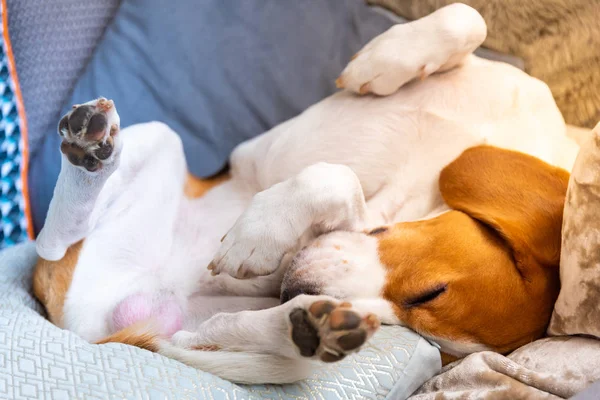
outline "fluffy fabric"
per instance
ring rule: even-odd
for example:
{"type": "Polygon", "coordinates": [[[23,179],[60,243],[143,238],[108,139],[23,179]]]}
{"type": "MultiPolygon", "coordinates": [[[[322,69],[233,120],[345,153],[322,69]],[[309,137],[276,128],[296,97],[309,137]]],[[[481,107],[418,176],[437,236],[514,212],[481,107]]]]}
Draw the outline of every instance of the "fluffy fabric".
{"type": "Polygon", "coordinates": [[[506,357],[493,352],[481,352],[473,354],[460,361],[446,366],[442,372],[423,385],[410,400],[483,399],[553,399],[568,398],[583,390],[600,377],[600,341],[594,339],[569,337],[559,337],[540,340],[522,347],[506,357]]]}
{"type": "Polygon", "coordinates": [[[575,163],[569,184],[564,212],[560,269],[561,291],[555,307],[549,330],[550,334],[558,335],[571,334],[584,334],[600,337],[600,219],[598,213],[598,205],[600,198],[600,122],[587,142],[583,145],[575,163]]]}
{"type": "MultiPolygon", "coordinates": [[[[526,71],[533,76],[545,81],[550,87],[557,103],[567,123],[592,128],[600,118],[600,67],[600,25],[597,21],[600,17],[600,2],[587,0],[462,0],[461,2],[472,6],[482,14],[488,26],[488,37],[484,43],[485,47],[501,52],[514,55],[524,59],[526,71]]],[[[366,0],[370,3],[383,6],[408,19],[420,18],[445,5],[457,2],[456,0],[366,0]]]]}

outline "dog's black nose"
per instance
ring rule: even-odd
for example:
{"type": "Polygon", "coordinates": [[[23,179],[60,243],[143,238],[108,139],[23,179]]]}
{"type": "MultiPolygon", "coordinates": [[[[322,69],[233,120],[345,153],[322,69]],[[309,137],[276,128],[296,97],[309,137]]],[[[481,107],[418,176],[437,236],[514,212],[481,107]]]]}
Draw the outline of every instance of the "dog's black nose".
{"type": "Polygon", "coordinates": [[[281,293],[280,297],[281,305],[292,299],[298,296],[303,294],[310,295],[316,295],[320,294],[315,289],[311,288],[303,288],[298,287],[294,288],[284,288],[281,293]]]}

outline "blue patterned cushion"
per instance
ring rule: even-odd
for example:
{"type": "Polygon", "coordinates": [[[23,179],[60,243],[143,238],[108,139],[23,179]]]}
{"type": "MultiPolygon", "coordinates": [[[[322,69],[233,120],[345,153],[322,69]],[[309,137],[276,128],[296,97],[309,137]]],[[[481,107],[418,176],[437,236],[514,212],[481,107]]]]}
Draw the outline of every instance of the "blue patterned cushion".
{"type": "MultiPolygon", "coordinates": [[[[16,244],[28,238],[28,222],[25,211],[26,207],[23,191],[22,173],[27,159],[23,156],[25,143],[22,136],[23,128],[18,110],[19,105],[15,79],[11,74],[14,69],[10,58],[3,28],[4,24],[0,24],[0,249],[16,244]]],[[[3,2],[0,6],[0,14],[5,18],[4,11],[3,2]]]]}
{"type": "Polygon", "coordinates": [[[0,399],[28,398],[61,400],[66,399],[258,399],[383,399],[398,400],[405,399],[441,368],[439,351],[420,336],[403,327],[383,327],[362,351],[335,364],[327,365],[308,379],[291,385],[261,385],[249,386],[237,385],[212,375],[186,366],[178,362],[144,350],[120,344],[92,345],[73,334],[54,326],[40,315],[42,310],[31,294],[31,275],[36,256],[34,247],[30,242],[0,252],[0,399]]]}

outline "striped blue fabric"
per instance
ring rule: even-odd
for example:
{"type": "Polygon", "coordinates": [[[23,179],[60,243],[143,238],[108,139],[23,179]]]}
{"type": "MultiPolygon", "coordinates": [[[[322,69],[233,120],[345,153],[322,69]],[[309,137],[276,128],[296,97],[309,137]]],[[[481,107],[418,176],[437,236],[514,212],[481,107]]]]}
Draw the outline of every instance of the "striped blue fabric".
{"type": "MultiPolygon", "coordinates": [[[[15,93],[15,82],[10,73],[7,45],[4,40],[2,23],[0,26],[0,64],[0,250],[28,239],[27,230],[28,223],[25,212],[26,203],[23,194],[22,169],[24,165],[23,151],[25,145],[22,134],[22,127],[17,108],[17,99],[15,93]]],[[[5,12],[0,5],[0,13],[5,12]]]]}

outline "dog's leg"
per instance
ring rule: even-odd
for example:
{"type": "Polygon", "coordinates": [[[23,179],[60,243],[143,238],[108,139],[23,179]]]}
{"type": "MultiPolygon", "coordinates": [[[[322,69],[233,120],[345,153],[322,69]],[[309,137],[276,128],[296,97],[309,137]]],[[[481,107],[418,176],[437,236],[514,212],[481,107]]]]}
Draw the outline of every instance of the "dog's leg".
{"type": "Polygon", "coordinates": [[[58,127],[59,135],[64,139],[61,145],[62,159],[61,170],[44,226],[37,240],[37,253],[44,259],[54,261],[62,259],[68,248],[88,235],[92,228],[90,218],[98,197],[107,180],[118,167],[122,143],[119,133],[120,119],[112,101],[102,98],[77,106],[62,118],[58,127]]]}
{"type": "Polygon", "coordinates": [[[487,29],[485,22],[479,13],[469,6],[457,3],[444,7],[425,17],[416,21],[394,26],[368,43],[350,62],[336,82],[338,86],[360,94],[373,93],[379,95],[390,95],[406,83],[416,78],[424,79],[432,73],[445,71],[459,65],[485,40],[487,29]]]}
{"type": "Polygon", "coordinates": [[[112,332],[146,317],[154,317],[168,334],[181,329],[180,318],[185,298],[172,290],[178,279],[194,281],[188,277],[181,277],[167,266],[173,250],[172,240],[181,209],[186,171],[181,140],[166,125],[156,122],[135,125],[118,133],[119,121],[115,106],[106,99],[77,106],[60,120],[59,133],[63,139],[61,148],[63,155],[61,171],[46,223],[37,241],[38,254],[45,260],[58,260],[36,270],[36,277],[46,277],[44,283],[37,283],[38,291],[60,292],[60,300],[51,305],[64,327],[91,341],[99,340],[112,332]],[[80,253],[64,260],[65,249],[83,239],[83,246],[76,247],[80,253]],[[58,268],[63,271],[60,278],[51,272],[58,268]],[[72,274],[76,264],[77,274],[72,274]]]}
{"type": "Polygon", "coordinates": [[[212,350],[245,352],[276,355],[294,360],[312,359],[327,362],[339,361],[348,354],[358,351],[379,327],[379,319],[373,314],[356,311],[350,303],[344,303],[327,296],[313,296],[301,295],[280,306],[258,311],[244,311],[236,313],[219,313],[200,325],[195,332],[183,331],[177,332],[172,339],[172,344],[177,347],[192,350],[212,350]]]}
{"type": "Polygon", "coordinates": [[[225,236],[221,246],[209,267],[215,275],[223,272],[240,279],[271,274],[279,267],[285,254],[294,250],[299,244],[301,237],[311,237],[328,231],[339,230],[359,231],[366,228],[368,215],[364,197],[359,180],[349,167],[335,164],[319,163],[306,168],[296,176],[275,185],[255,196],[250,205],[225,236]]]}

